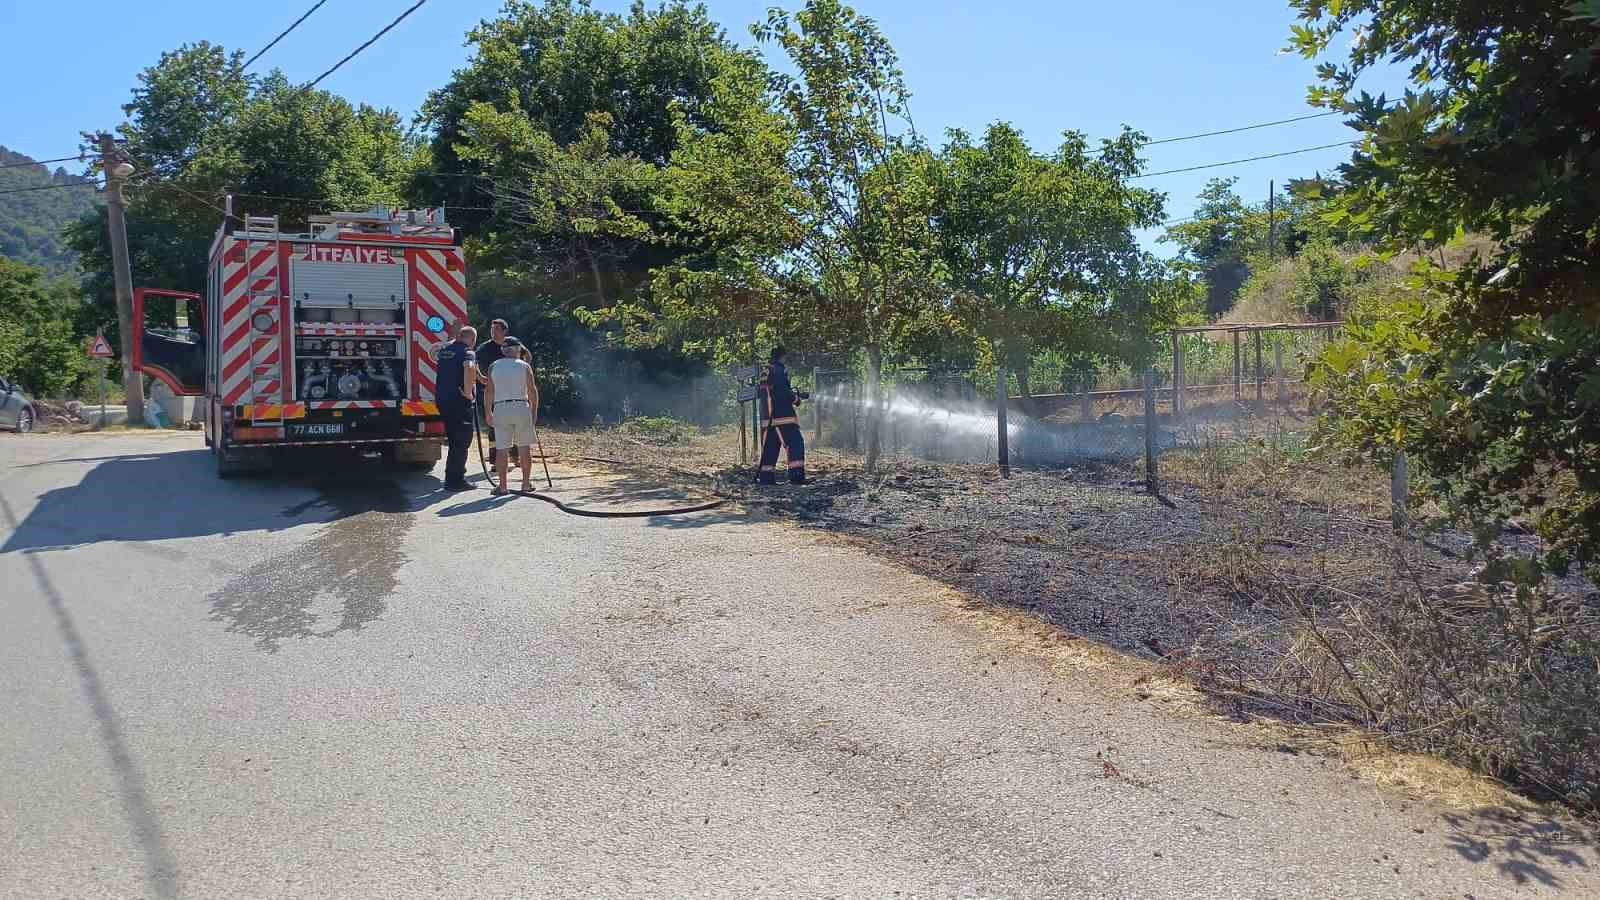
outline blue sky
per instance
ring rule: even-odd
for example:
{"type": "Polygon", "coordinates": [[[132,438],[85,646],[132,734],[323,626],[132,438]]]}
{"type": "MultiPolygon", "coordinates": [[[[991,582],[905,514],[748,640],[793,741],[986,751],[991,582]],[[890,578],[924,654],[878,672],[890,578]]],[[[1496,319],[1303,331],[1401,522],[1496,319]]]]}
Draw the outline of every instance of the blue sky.
{"type": "MultiPolygon", "coordinates": [[[[919,130],[933,135],[955,126],[977,131],[996,119],[1014,122],[1043,150],[1071,127],[1099,138],[1129,123],[1157,139],[1303,115],[1312,64],[1280,51],[1294,17],[1284,0],[1146,0],[1140,4],[1047,0],[1012,0],[1008,2],[859,0],[856,8],[876,19],[901,56],[919,130]]],[[[108,3],[95,0],[66,7],[30,2],[0,3],[0,56],[12,78],[0,104],[0,144],[41,159],[76,152],[79,131],[118,124],[137,72],[180,43],[204,39],[254,53],[312,4],[310,0],[266,4],[160,0],[108,3]]],[[[465,59],[464,35],[475,23],[498,12],[501,0],[433,0],[321,85],[350,99],[413,114],[429,89],[441,85],[465,59]]],[[[259,71],[277,67],[298,81],[316,76],[404,10],[414,0],[330,0],[252,68],[259,71]]],[[[1349,134],[1336,116],[1273,128],[1148,148],[1151,172],[1339,142],[1349,134]]],[[[1237,176],[1242,194],[1265,198],[1268,183],[1329,169],[1348,156],[1335,149],[1219,169],[1151,178],[1144,183],[1169,194],[1168,214],[1175,219],[1191,212],[1194,196],[1210,176],[1237,176]]],[[[747,24],[765,17],[764,0],[710,0],[705,5],[736,40],[748,44],[747,24]]],[[[1390,72],[1366,87],[1393,92],[1404,82],[1390,72]]],[[[595,0],[601,9],[625,10],[628,0],[595,0]]]]}

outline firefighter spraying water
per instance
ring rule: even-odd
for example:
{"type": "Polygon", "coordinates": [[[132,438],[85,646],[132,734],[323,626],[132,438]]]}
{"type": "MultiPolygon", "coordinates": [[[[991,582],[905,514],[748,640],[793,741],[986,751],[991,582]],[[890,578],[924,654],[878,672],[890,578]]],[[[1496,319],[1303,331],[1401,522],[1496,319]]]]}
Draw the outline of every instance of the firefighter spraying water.
{"type": "Polygon", "coordinates": [[[804,442],[797,413],[798,403],[809,398],[809,393],[793,391],[785,364],[786,352],[781,345],[772,350],[768,371],[760,386],[759,399],[763,406],[761,432],[763,440],[757,480],[757,484],[776,484],[776,463],[781,449],[785,454],[789,479],[792,484],[806,484],[804,442]]]}

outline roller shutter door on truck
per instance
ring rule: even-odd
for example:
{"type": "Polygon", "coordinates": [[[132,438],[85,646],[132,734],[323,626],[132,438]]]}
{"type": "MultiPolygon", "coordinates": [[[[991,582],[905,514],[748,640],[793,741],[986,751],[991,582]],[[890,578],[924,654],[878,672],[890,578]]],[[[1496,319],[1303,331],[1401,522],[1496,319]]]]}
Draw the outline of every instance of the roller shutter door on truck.
{"type": "MultiPolygon", "coordinates": [[[[394,261],[378,263],[306,259],[304,250],[296,253],[291,266],[291,288],[293,300],[306,307],[317,308],[374,307],[391,308],[406,300],[406,269],[398,253],[393,256],[394,261]]],[[[370,253],[374,248],[358,248],[370,253]]],[[[388,258],[388,252],[384,249],[383,257],[388,258]]]]}

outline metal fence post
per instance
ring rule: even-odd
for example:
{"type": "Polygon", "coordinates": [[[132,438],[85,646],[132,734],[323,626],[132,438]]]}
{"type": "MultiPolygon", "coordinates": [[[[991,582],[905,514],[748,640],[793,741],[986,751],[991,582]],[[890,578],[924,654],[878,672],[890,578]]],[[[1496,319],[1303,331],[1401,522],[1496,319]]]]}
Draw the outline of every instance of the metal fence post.
{"type": "Polygon", "coordinates": [[[1178,423],[1183,415],[1185,378],[1183,351],[1180,332],[1174,331],[1171,335],[1172,359],[1172,412],[1174,424],[1178,423]]]}
{"type": "Polygon", "coordinates": [[[1157,476],[1156,447],[1156,434],[1157,422],[1154,386],[1155,379],[1153,370],[1146,370],[1143,376],[1145,435],[1145,464],[1147,489],[1153,494],[1159,494],[1157,476]]]}
{"type": "Polygon", "coordinates": [[[820,448],[821,444],[823,413],[822,406],[822,396],[821,371],[820,367],[814,367],[812,372],[813,412],[813,445],[820,448]]]}
{"type": "Polygon", "coordinates": [[[1088,422],[1092,417],[1092,391],[1095,385],[1095,375],[1091,372],[1083,374],[1082,393],[1080,401],[1081,415],[1081,421],[1088,422]]]}
{"type": "Polygon", "coordinates": [[[1010,478],[1007,413],[1008,399],[1008,376],[1005,367],[998,367],[997,372],[997,454],[1000,471],[1003,477],[1010,478]]]}
{"type": "Polygon", "coordinates": [[[1264,383],[1262,333],[1260,329],[1256,329],[1254,333],[1256,406],[1260,409],[1264,407],[1264,383]]]}
{"type": "Polygon", "coordinates": [[[1232,332],[1233,354],[1233,392],[1236,403],[1242,399],[1242,365],[1240,331],[1235,328],[1232,332]]]}
{"type": "Polygon", "coordinates": [[[1405,531],[1409,521],[1408,512],[1409,483],[1407,458],[1404,450],[1398,450],[1395,456],[1391,477],[1391,515],[1394,527],[1398,531],[1405,531]]]}
{"type": "Polygon", "coordinates": [[[1277,386],[1278,403],[1281,407],[1285,406],[1287,401],[1286,392],[1286,377],[1284,367],[1284,360],[1283,343],[1289,333],[1280,333],[1275,343],[1274,351],[1277,386]]]}

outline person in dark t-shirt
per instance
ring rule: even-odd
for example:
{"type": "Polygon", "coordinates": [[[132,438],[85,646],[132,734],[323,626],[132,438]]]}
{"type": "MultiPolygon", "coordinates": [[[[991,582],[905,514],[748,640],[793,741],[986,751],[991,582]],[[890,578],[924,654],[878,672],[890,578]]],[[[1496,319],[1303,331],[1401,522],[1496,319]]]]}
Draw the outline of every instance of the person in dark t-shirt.
{"type": "MultiPolygon", "coordinates": [[[[490,338],[482,342],[476,349],[478,371],[483,374],[476,388],[477,405],[481,413],[485,411],[483,382],[494,363],[505,356],[505,343],[509,336],[508,324],[505,319],[497,318],[490,323],[490,338]]],[[[497,452],[494,439],[495,434],[493,426],[486,423],[487,436],[490,441],[489,462],[491,467],[496,464],[497,452]]],[[[512,449],[512,459],[516,457],[516,450],[512,449]]]]}

